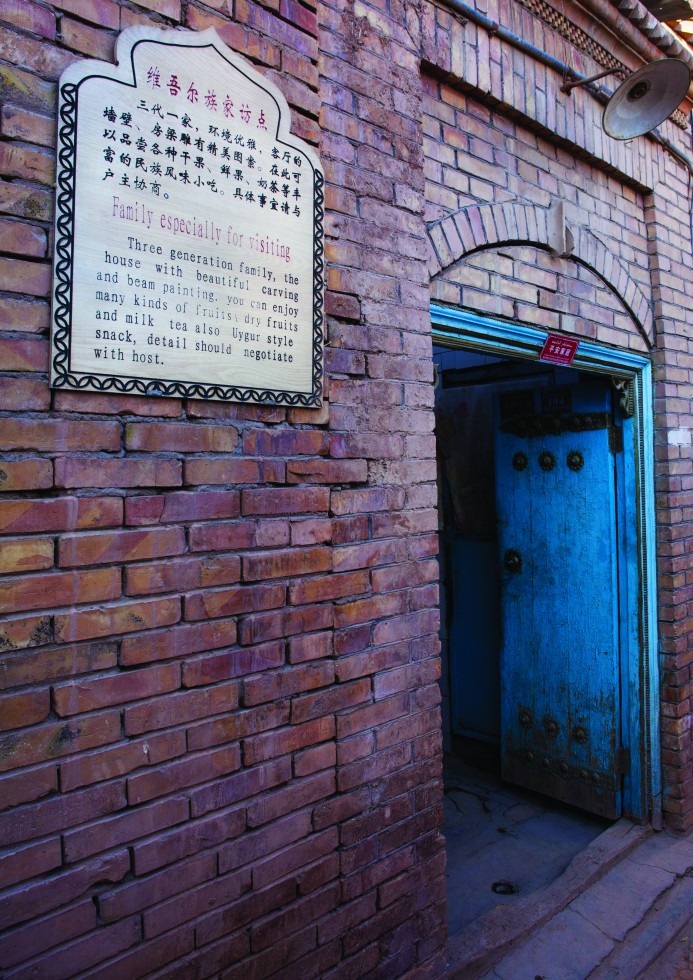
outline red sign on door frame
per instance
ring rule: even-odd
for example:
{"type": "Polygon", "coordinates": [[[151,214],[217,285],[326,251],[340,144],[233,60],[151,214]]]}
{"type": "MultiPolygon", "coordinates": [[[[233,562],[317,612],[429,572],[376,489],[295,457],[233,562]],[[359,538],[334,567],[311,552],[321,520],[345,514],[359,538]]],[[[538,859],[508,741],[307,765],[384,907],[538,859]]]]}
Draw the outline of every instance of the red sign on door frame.
{"type": "Polygon", "coordinates": [[[572,362],[579,346],[579,340],[574,338],[567,338],[559,335],[549,334],[543,346],[539,359],[560,365],[569,366],[572,362]]]}

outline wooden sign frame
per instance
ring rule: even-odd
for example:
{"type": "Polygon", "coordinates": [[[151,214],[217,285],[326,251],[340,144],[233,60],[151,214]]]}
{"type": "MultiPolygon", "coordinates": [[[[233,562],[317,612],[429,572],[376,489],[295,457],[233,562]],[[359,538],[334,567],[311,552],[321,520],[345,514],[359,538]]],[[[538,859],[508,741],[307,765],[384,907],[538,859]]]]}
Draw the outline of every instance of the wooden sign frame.
{"type": "Polygon", "coordinates": [[[88,60],[68,67],[60,80],[51,364],[51,386],[62,389],[208,399],[317,408],[322,402],[324,271],[324,178],[317,156],[306,143],[290,133],[290,109],[280,90],[244,59],[227,48],[213,29],[198,33],[137,27],[125,30],[118,39],[116,65],[88,60]]]}

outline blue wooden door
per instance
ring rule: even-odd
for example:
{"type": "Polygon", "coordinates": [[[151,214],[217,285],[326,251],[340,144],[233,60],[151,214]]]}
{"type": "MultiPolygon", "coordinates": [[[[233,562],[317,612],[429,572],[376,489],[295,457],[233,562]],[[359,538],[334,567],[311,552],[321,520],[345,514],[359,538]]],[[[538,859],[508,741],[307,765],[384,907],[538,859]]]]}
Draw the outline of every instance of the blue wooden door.
{"type": "Polygon", "coordinates": [[[611,818],[621,815],[619,659],[619,614],[615,452],[618,443],[608,389],[598,383],[521,392],[499,397],[495,446],[496,488],[501,586],[501,765],[503,778],[611,818]]]}

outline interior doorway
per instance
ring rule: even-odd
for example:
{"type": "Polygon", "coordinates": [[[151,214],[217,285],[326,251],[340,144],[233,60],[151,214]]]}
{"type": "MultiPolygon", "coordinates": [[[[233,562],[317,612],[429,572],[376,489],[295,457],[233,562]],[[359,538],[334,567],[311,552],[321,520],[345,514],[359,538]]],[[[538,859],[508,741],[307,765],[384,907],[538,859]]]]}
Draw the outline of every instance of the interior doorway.
{"type": "Polygon", "coordinates": [[[433,308],[441,530],[441,561],[446,749],[454,754],[474,753],[484,765],[497,761],[503,780],[612,820],[622,816],[658,824],[660,801],[657,668],[654,653],[654,591],[650,367],[646,358],[582,342],[569,369],[539,360],[546,333],[443,308],[433,308]]]}

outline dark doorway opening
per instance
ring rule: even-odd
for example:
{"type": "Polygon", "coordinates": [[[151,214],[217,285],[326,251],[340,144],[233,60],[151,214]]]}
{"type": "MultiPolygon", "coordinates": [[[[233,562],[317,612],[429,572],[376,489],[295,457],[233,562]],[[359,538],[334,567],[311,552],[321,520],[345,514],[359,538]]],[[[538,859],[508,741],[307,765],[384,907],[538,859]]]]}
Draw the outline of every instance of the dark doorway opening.
{"type": "Polygon", "coordinates": [[[501,649],[503,638],[503,599],[495,447],[500,414],[534,417],[552,423],[576,409],[570,399],[580,386],[590,385],[613,412],[610,380],[569,368],[436,346],[436,414],[441,545],[441,587],[446,808],[445,832],[448,848],[449,925],[451,936],[501,902],[509,906],[560,876],[573,858],[609,825],[609,821],[542,794],[542,780],[520,787],[501,780],[501,649]]]}

